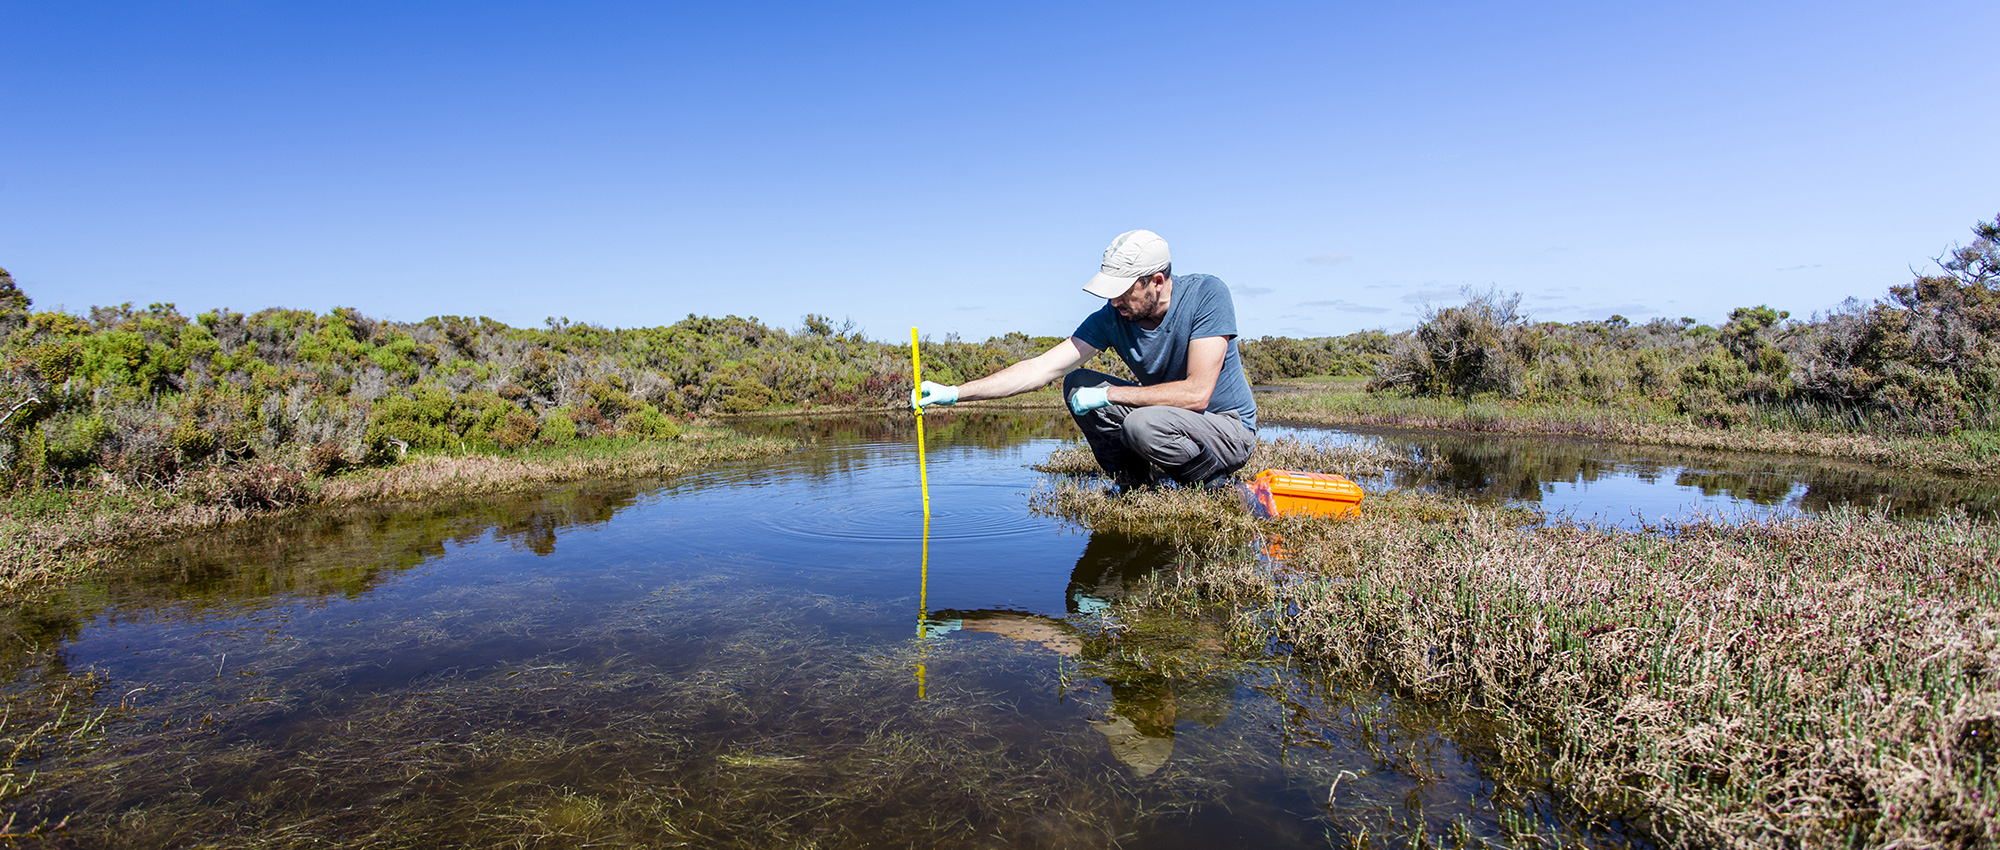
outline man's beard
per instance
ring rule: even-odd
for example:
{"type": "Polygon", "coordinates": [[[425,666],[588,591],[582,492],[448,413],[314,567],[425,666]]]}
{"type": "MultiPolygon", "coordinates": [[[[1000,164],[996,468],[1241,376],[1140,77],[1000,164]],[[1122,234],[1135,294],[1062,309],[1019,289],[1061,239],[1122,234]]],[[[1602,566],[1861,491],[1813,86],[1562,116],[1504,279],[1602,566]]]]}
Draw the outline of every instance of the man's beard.
{"type": "Polygon", "coordinates": [[[1127,310],[1119,309],[1120,316],[1128,321],[1143,321],[1151,319],[1158,308],[1160,300],[1158,293],[1154,293],[1149,300],[1140,305],[1134,305],[1133,309],[1127,310]]]}

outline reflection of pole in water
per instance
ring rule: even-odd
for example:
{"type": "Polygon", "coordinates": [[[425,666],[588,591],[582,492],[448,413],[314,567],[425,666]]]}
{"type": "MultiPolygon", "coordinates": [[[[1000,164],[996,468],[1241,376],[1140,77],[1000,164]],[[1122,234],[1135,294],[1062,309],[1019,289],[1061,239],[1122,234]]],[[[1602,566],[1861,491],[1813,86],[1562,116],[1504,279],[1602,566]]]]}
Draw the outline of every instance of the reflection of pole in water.
{"type": "MultiPolygon", "coordinates": [[[[920,608],[917,623],[917,632],[920,642],[923,638],[927,614],[928,548],[928,539],[930,527],[930,515],[926,506],[923,521],[920,568],[920,595],[919,600],[920,608]]],[[[919,661],[917,665],[918,696],[920,700],[925,698],[926,682],[926,670],[921,658],[922,647],[920,643],[919,652],[919,661]]],[[[918,428],[921,430],[921,420],[918,428]]]]}
{"type": "MultiPolygon", "coordinates": [[[[920,478],[920,489],[923,509],[920,566],[919,616],[917,620],[917,636],[921,641],[927,616],[928,551],[928,540],[930,528],[930,512],[928,494],[926,452],[923,419],[923,407],[913,404],[915,409],[920,478]]],[[[911,351],[913,374],[913,392],[921,393],[921,375],[918,328],[911,327],[911,351]]],[[[925,699],[926,683],[926,670],[921,658],[921,644],[919,650],[919,661],[916,667],[919,699],[925,699]]]]}

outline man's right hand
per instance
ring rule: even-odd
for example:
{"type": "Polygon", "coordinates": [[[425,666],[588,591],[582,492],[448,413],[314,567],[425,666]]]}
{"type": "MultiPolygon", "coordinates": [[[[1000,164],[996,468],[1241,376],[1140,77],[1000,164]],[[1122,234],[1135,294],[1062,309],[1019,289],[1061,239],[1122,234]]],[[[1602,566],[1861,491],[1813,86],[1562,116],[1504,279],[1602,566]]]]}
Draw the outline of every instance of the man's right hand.
{"type": "Polygon", "coordinates": [[[912,406],[917,409],[937,405],[950,406],[958,400],[959,392],[956,386],[946,385],[924,380],[917,391],[912,392],[912,406]]]}

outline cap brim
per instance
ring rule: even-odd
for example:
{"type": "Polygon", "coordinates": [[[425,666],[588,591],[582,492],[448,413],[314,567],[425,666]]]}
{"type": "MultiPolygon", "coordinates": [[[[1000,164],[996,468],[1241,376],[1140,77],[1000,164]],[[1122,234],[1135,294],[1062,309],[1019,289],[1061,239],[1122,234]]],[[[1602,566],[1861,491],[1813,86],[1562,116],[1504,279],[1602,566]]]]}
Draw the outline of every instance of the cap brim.
{"type": "Polygon", "coordinates": [[[1119,277],[1100,272],[1084,285],[1083,289],[1093,295],[1105,299],[1112,299],[1124,294],[1139,277],[1119,277]]]}

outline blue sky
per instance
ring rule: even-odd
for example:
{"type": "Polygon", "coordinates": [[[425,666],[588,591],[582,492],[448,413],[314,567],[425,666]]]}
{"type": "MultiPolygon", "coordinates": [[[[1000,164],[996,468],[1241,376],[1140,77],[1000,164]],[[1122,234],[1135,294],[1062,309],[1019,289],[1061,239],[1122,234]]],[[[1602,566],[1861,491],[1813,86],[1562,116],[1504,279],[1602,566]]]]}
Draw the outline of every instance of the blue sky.
{"type": "Polygon", "coordinates": [[[692,313],[748,315],[791,328],[808,312],[852,320],[874,337],[1066,333],[1098,302],[1080,290],[1112,235],[1145,226],[1170,240],[1178,271],[1216,274],[1232,286],[1244,335],[1316,335],[1411,327],[1426,307],[1458,303],[1462,286],[1517,291],[1534,319],[1724,318],[1732,307],[1763,303],[1802,314],[1880,295],[2000,209],[2000,67],[1991,54],[2000,5],[1987,0],[1910,3],[910,3],[0,3],[0,260],[41,308],[172,301],[184,310],[348,307],[392,319],[476,313],[524,326],[554,315],[612,326],[665,325],[692,313]]]}

